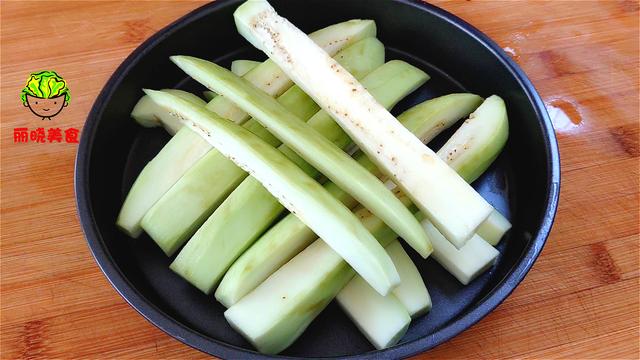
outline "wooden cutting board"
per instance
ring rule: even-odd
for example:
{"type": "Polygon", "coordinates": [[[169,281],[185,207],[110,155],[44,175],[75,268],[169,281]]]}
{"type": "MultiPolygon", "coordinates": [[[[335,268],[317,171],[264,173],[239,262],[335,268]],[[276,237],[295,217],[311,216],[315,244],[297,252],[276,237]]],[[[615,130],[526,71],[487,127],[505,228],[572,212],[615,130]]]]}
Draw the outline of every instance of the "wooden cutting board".
{"type": "MultiPolygon", "coordinates": [[[[434,2],[466,20],[490,36],[520,64],[551,108],[559,140],[562,160],[562,189],[558,214],[551,237],[531,272],[517,290],[487,318],[447,343],[419,357],[430,358],[638,358],[639,287],[638,244],[639,111],[638,84],[638,1],[571,2],[511,1],[434,2]]],[[[73,169],[77,145],[68,142],[14,143],[14,128],[41,126],[21,104],[18,95],[30,71],[55,67],[72,86],[72,104],[45,127],[81,129],[91,105],[109,76],[129,53],[150,35],[203,3],[186,1],[118,2],[85,1],[75,2],[35,2],[1,1],[1,127],[1,358],[202,358],[207,357],[163,333],[137,314],[111,287],[94,262],[79,227],[74,200],[73,169]]]]}

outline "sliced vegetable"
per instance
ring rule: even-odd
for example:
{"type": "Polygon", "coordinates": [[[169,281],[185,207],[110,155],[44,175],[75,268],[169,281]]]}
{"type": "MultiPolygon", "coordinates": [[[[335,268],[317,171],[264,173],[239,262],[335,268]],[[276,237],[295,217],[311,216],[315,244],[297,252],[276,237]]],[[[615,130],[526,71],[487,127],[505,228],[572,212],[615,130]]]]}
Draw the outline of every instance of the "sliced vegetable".
{"type": "MultiPolygon", "coordinates": [[[[470,116],[438,152],[453,169],[460,172],[467,181],[473,181],[483,173],[495,159],[506,143],[508,123],[504,102],[498,96],[494,95],[485,100],[470,116]]],[[[434,224],[422,216],[422,223],[434,247],[433,257],[448,271],[461,282],[465,285],[487,269],[492,266],[499,253],[491,244],[485,241],[479,234],[475,234],[464,246],[458,248],[438,231],[434,224]]],[[[499,212],[493,210],[491,214],[481,225],[478,229],[491,236],[493,241],[497,243],[511,225],[499,212]]]]}
{"type": "MultiPolygon", "coordinates": [[[[182,126],[180,122],[174,118],[164,110],[151,101],[148,96],[144,95],[137,103],[131,113],[131,116],[141,125],[145,127],[153,127],[164,126],[167,131],[173,136],[182,126]]],[[[182,90],[172,89],[165,89],[162,91],[166,91],[185,100],[193,102],[194,104],[203,106],[207,104],[201,98],[191,93],[182,90]]]]}
{"type": "MultiPolygon", "coordinates": [[[[230,307],[318,237],[293,214],[289,214],[270,229],[236,260],[223,277],[215,293],[216,299],[226,306],[230,307]]],[[[457,120],[468,115],[481,104],[483,98],[472,94],[451,94],[426,101],[411,108],[400,115],[397,119],[414,134],[425,142],[429,142],[442,131],[454,124],[457,120]]],[[[358,202],[332,182],[323,185],[331,194],[350,208],[356,206],[358,202]]],[[[381,174],[379,170],[361,151],[353,157],[365,168],[377,176],[381,174]]]]}
{"type": "MultiPolygon", "coordinates": [[[[323,241],[319,239],[288,262],[261,284],[226,311],[225,316],[229,323],[261,352],[271,354],[277,353],[285,349],[297,339],[311,322],[352,278],[356,274],[342,258],[323,241]]],[[[371,214],[368,210],[362,208],[355,214],[366,228],[375,236],[382,246],[387,245],[397,237],[384,223],[371,214]]]]}
{"type": "Polygon", "coordinates": [[[466,285],[476,277],[492,266],[499,253],[496,249],[489,244],[476,234],[459,250],[447,240],[433,225],[428,219],[423,219],[422,223],[432,242],[434,247],[433,257],[440,264],[459,281],[463,284],[466,285]]]}
{"type": "MultiPolygon", "coordinates": [[[[292,149],[287,151],[290,159],[296,159],[295,153],[301,156],[298,161],[294,160],[299,166],[303,166],[305,160],[346,191],[391,226],[395,231],[420,252],[428,251],[429,246],[427,238],[412,214],[393,197],[392,193],[374,176],[360,166],[350,157],[333,144],[330,140],[318,135],[310,125],[304,124],[274,100],[223,68],[205,60],[183,56],[175,57],[171,59],[186,72],[209,88],[231,99],[240,107],[247,111],[292,149]]],[[[400,61],[386,63],[411,70],[411,78],[421,78],[415,84],[419,86],[429,77],[418,69],[400,61]]]]}
{"type": "MultiPolygon", "coordinates": [[[[506,143],[506,129],[508,125],[504,103],[500,98],[494,95],[486,99],[454,134],[445,145],[438,153],[456,171],[461,171],[468,175],[464,177],[470,181],[475,179],[483,173],[495,159],[506,143]],[[455,147],[461,150],[454,156],[448,156],[455,147]],[[456,147],[450,144],[463,144],[456,147]],[[496,132],[487,131],[492,129],[496,132]]],[[[433,257],[463,284],[467,284],[476,277],[492,266],[499,252],[476,233],[461,249],[456,248],[453,244],[444,237],[428,219],[423,219],[422,223],[434,246],[433,257]]],[[[494,209],[489,218],[482,223],[481,228],[499,240],[510,226],[509,221],[494,209]]]]}
{"type": "MultiPolygon", "coordinates": [[[[216,150],[212,150],[190,169],[184,175],[147,213],[142,221],[142,227],[163,250],[167,255],[171,255],[188,239],[227,196],[248,175],[216,150]]],[[[367,38],[348,47],[336,54],[344,65],[360,76],[364,76],[384,63],[384,46],[376,38],[367,38]]],[[[319,107],[303,92],[297,86],[293,86],[278,98],[278,102],[305,121],[318,111],[319,107]]],[[[280,141],[254,119],[250,119],[242,125],[274,147],[280,145],[280,141]]],[[[255,227],[243,227],[248,232],[261,232],[260,223],[255,227]]],[[[278,209],[283,208],[265,189],[266,197],[272,199],[278,209]]],[[[246,200],[258,201],[261,195],[255,198],[246,200]]],[[[232,223],[228,223],[229,227],[233,228],[232,223]]]]}
{"type": "Polygon", "coordinates": [[[405,111],[397,117],[398,121],[408,130],[417,137],[425,144],[427,144],[443,131],[455,124],[458,120],[466,117],[480,106],[483,102],[483,98],[477,95],[468,93],[452,93],[425,101],[410,108],[405,111]]]}
{"type": "MultiPolygon", "coordinates": [[[[215,292],[215,298],[226,307],[230,307],[255,288],[279,268],[310,244],[318,236],[293,214],[289,214],[266,232],[247,250],[240,256],[226,272],[215,292]]],[[[207,289],[212,282],[207,279],[207,289]]],[[[191,283],[193,280],[188,279],[191,283]]]]}
{"type": "MultiPolygon", "coordinates": [[[[283,209],[273,197],[269,200],[265,197],[268,190],[250,183],[257,180],[248,178],[238,187],[195,234],[178,256],[172,265],[174,270],[205,293],[211,291],[235,259],[261,234],[283,209]],[[229,257],[227,261],[211,262],[201,257],[200,252],[216,253],[221,246],[228,248],[236,248],[235,256],[229,257]],[[229,227],[233,224],[246,221],[245,209],[252,209],[252,223],[243,231],[234,231],[230,229],[218,229],[218,227],[229,227]],[[253,194],[236,194],[247,190],[252,190],[253,194]],[[213,236],[219,233],[231,234],[227,237],[213,236]]],[[[405,63],[394,61],[384,65],[365,77],[364,83],[373,85],[372,90],[386,105],[392,106],[403,97],[412,91],[425,80],[424,73],[405,63]]],[[[349,138],[323,110],[309,120],[308,125],[342,148],[349,143],[349,138]]],[[[318,172],[288,148],[281,147],[282,152],[310,175],[314,176],[318,172]]],[[[279,110],[272,117],[286,120],[291,116],[279,110]]],[[[336,166],[335,160],[326,160],[326,165],[336,166]]],[[[224,84],[223,80],[215,82],[219,84],[224,84]]],[[[248,93],[244,88],[241,92],[248,93]]]]}
{"type": "MultiPolygon", "coordinates": [[[[497,157],[504,147],[508,137],[508,122],[505,104],[499,96],[493,95],[486,99],[469,117],[456,132],[436,154],[442,158],[466,180],[470,183],[477,179],[497,157]]],[[[486,235],[492,245],[496,245],[505,233],[510,229],[511,225],[507,219],[494,209],[486,219],[478,226],[477,232],[486,235]]],[[[457,248],[461,248],[462,244],[449,239],[457,248]]]]}
{"type": "Polygon", "coordinates": [[[405,334],[409,326],[411,318],[406,308],[393,293],[383,296],[378,293],[360,277],[356,276],[340,291],[336,298],[338,302],[347,314],[365,336],[377,349],[383,349],[396,344],[405,334]]]}
{"type": "MultiPolygon", "coordinates": [[[[441,157],[446,156],[447,161],[452,167],[456,168],[461,177],[470,183],[477,179],[489,166],[495,160],[506,143],[508,136],[508,123],[506,109],[504,102],[499,96],[494,95],[487,98],[478,109],[474,111],[456,132],[437,153],[441,157]],[[469,147],[474,147],[474,151],[466,151],[469,147]]],[[[462,244],[453,242],[457,247],[462,244]]]]}
{"type": "Polygon", "coordinates": [[[250,173],[272,192],[290,211],[294,213],[327,242],[331,244],[344,259],[366,279],[374,284],[378,291],[386,293],[398,284],[399,278],[391,260],[377,241],[345,206],[333,198],[328,192],[291,162],[281,153],[245,129],[208,112],[203,108],[194,107],[188,102],[166,93],[155,91],[146,91],[155,102],[168,109],[178,117],[185,120],[188,126],[199,133],[224,154],[250,173]]]}
{"type": "MultiPolygon", "coordinates": [[[[218,207],[227,195],[232,192],[248,174],[216,149],[211,149],[203,158],[194,165],[149,210],[143,218],[141,224],[145,232],[151,237],[167,256],[172,256],[199,227],[213,210],[218,207]],[[201,188],[208,188],[205,192],[200,191],[201,188]]],[[[265,140],[265,142],[273,146],[278,144],[265,140]]]]}
{"type": "MultiPolygon", "coordinates": [[[[169,141],[162,150],[164,154],[161,159],[154,161],[153,169],[146,170],[144,180],[140,181],[138,186],[134,185],[129,192],[118,217],[117,224],[123,231],[133,237],[139,236],[142,231],[140,223],[146,213],[159,199],[201,156],[190,156],[199,154],[203,147],[212,148],[201,136],[191,136],[192,141],[180,142],[169,141]],[[180,164],[176,167],[174,160],[180,159],[180,164]]],[[[327,51],[334,53],[347,46],[364,38],[375,37],[376,29],[375,22],[368,20],[351,20],[321,29],[310,35],[314,39],[327,51]]],[[[245,75],[247,80],[260,89],[272,93],[281,93],[293,84],[272,61],[268,60],[245,75]]],[[[238,123],[246,121],[245,112],[234,112],[235,105],[222,97],[217,97],[206,107],[216,114],[238,123]]],[[[256,123],[257,130],[263,128],[256,123]]]]}
{"type": "Polygon", "coordinates": [[[485,241],[495,247],[500,241],[504,235],[512,226],[510,222],[500,213],[495,209],[490,215],[480,226],[477,231],[477,234],[485,240],[485,241]]]}
{"type": "Polygon", "coordinates": [[[326,306],[355,273],[325,242],[317,241],[289,262],[257,288],[224,313],[227,320],[235,330],[242,334],[260,353],[273,354],[279,353],[290,345],[299,337],[309,324],[326,306]],[[318,269],[312,272],[308,269],[318,269]]]}
{"type": "MultiPolygon", "coordinates": [[[[363,39],[376,36],[376,26],[374,21],[370,20],[350,20],[321,29],[308,36],[315,42],[330,56],[332,56],[342,49],[363,39]]],[[[275,97],[279,95],[294,84],[279,67],[272,60],[266,60],[247,73],[244,78],[253,84],[264,84],[259,88],[271,96],[275,97]]],[[[216,113],[223,117],[239,123],[247,120],[250,116],[232,102],[223,97],[215,97],[207,106],[216,113]]]]}
{"type": "Polygon", "coordinates": [[[401,187],[451,241],[460,245],[470,238],[482,221],[488,217],[492,208],[478,193],[414,136],[400,125],[392,115],[377,103],[364,87],[303,33],[287,20],[279,16],[267,1],[254,0],[243,3],[233,14],[239,32],[256,47],[262,50],[324,109],[333,115],[336,120],[350,135],[358,146],[401,187]]]}
{"type": "Polygon", "coordinates": [[[398,241],[394,241],[389,245],[385,249],[391,258],[400,276],[401,282],[399,286],[392,290],[392,294],[399,300],[409,313],[413,319],[430,311],[432,304],[431,299],[421,275],[412,260],[402,247],[398,241]]]}
{"type": "MultiPolygon", "coordinates": [[[[275,272],[261,284],[230,308],[227,312],[233,312],[233,316],[224,316],[242,333],[260,349],[260,343],[278,344],[274,351],[280,351],[293,342],[296,338],[319,312],[300,311],[311,303],[325,306],[330,300],[326,298],[336,294],[326,290],[331,286],[331,290],[337,289],[345,280],[343,272],[349,272],[349,268],[339,268],[344,262],[338,263],[322,260],[323,265],[312,263],[311,259],[320,258],[324,255],[323,251],[331,252],[328,246],[320,247],[320,240],[316,240],[313,244],[275,272]],[[298,281],[304,284],[304,288],[289,292],[288,283],[298,281]],[[275,315],[263,322],[261,314],[270,313],[275,309],[275,315]],[[289,263],[297,263],[303,270],[290,271],[289,263]],[[281,303],[277,302],[285,291],[288,299],[296,299],[281,303]],[[274,286],[272,278],[278,278],[281,285],[274,286]]],[[[470,250],[458,250],[443,237],[434,226],[427,228],[439,242],[445,245],[439,253],[444,262],[449,257],[464,260],[455,254],[470,254],[474,251],[480,252],[480,257],[472,260],[482,266],[469,266],[461,265],[461,278],[466,275],[470,280],[477,269],[484,267],[488,262],[479,258],[485,258],[496,249],[485,243],[490,249],[478,243],[476,235],[468,243],[470,250]]],[[[395,239],[392,230],[376,217],[368,213],[366,209],[360,208],[356,213],[367,227],[385,247],[395,239]]],[[[371,291],[362,291],[352,298],[366,299],[368,295],[377,296],[371,291]]],[[[404,205],[410,205],[410,199],[396,191],[404,205]]],[[[482,144],[474,143],[464,151],[473,151],[477,147],[483,148],[482,144]]],[[[407,112],[414,115],[413,119],[417,119],[417,112],[407,112]]],[[[495,138],[485,138],[484,141],[495,141],[495,138]]],[[[482,166],[485,161],[477,161],[478,166],[482,166]]],[[[457,271],[454,264],[451,271],[457,271]]],[[[422,223],[431,224],[427,219],[422,223]]],[[[423,128],[427,133],[431,129],[423,128]]],[[[427,109],[425,104],[423,110],[427,109]]]]}
{"type": "MultiPolygon", "coordinates": [[[[243,76],[249,71],[256,67],[261,62],[249,60],[234,60],[231,65],[231,71],[235,74],[239,76],[243,76]]],[[[212,91],[203,91],[203,95],[207,101],[211,101],[217,94],[212,91]]]]}
{"type": "Polygon", "coordinates": [[[236,60],[232,62],[231,67],[231,71],[235,74],[239,76],[243,76],[260,64],[262,62],[250,60],[244,60],[240,59],[242,60],[236,60]]]}
{"type": "MultiPolygon", "coordinates": [[[[167,131],[173,136],[183,125],[176,119],[154,103],[145,94],[138,102],[132,111],[131,116],[141,125],[145,127],[151,127],[164,126],[167,131]]],[[[239,76],[243,76],[250,70],[257,66],[260,62],[248,60],[236,60],[232,62],[231,71],[239,76]]],[[[205,106],[206,102],[194,94],[182,90],[172,89],[162,89],[165,91],[189,101],[191,101],[195,104],[205,106]]],[[[208,102],[216,96],[215,92],[210,91],[202,92],[208,102]]]]}
{"type": "MultiPolygon", "coordinates": [[[[474,180],[484,172],[502,149],[506,142],[505,130],[508,125],[504,103],[500,98],[494,95],[486,99],[454,134],[438,153],[454,170],[463,172],[469,181],[474,180]]],[[[434,250],[433,255],[435,259],[462,283],[466,285],[472,280],[491,266],[500,253],[476,233],[464,246],[458,248],[438,231],[436,227],[427,219],[423,219],[422,223],[429,237],[433,243],[434,250]]],[[[498,240],[510,226],[509,221],[493,209],[490,217],[483,224],[484,230],[498,240]]]]}
{"type": "MultiPolygon", "coordinates": [[[[392,242],[385,249],[392,259],[400,275],[401,283],[386,297],[380,296],[357,275],[353,278],[337,296],[337,300],[358,326],[361,331],[378,349],[390,346],[398,342],[406,330],[399,325],[406,323],[404,313],[398,309],[396,301],[400,302],[412,318],[422,315],[430,310],[432,305],[430,297],[419,272],[415,265],[397,240],[392,242]],[[384,325],[389,324],[389,328],[384,325]]],[[[477,235],[473,236],[463,248],[459,250],[443,237],[428,219],[423,219],[423,224],[433,243],[434,249],[433,256],[444,268],[465,285],[487,269],[491,267],[499,252],[477,235]]]]}
{"type": "Polygon", "coordinates": [[[187,128],[180,129],[176,134],[154,158],[149,162],[138,176],[126,198],[116,221],[116,225],[123,231],[133,238],[137,238],[142,232],[140,222],[145,214],[153,205],[187,170],[193,164],[208,152],[211,147],[208,143],[202,141],[200,136],[187,128]]]}

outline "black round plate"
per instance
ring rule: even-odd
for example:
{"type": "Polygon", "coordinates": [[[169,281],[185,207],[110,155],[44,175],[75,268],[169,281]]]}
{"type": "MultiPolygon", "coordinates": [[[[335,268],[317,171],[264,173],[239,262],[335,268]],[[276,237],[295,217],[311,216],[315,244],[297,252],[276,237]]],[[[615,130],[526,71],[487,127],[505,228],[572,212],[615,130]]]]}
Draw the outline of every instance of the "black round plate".
{"type": "MultiPolygon", "coordinates": [[[[354,18],[373,18],[378,26],[378,36],[387,48],[387,58],[405,60],[427,71],[433,78],[397,106],[394,114],[426,99],[456,91],[469,91],[484,96],[498,94],[506,101],[510,123],[510,137],[505,150],[488,171],[472,185],[515,225],[499,246],[501,254],[494,267],[467,286],[462,286],[433,260],[415,259],[433,299],[433,310],[427,315],[414,321],[399,345],[377,352],[333,302],[282,355],[300,357],[346,356],[398,358],[428,350],[468,328],[485,316],[510,294],[531,267],[546,241],[556,212],[559,190],[559,154],[552,126],[543,103],[530,82],[514,62],[490,39],[462,20],[436,7],[420,2],[396,0],[316,0],[300,1],[272,0],[273,7],[306,32],[331,24],[354,18]]],[[[198,9],[160,31],[135,50],[115,72],[98,97],[85,123],[76,163],[76,197],[81,221],[87,240],[99,266],[119,293],[147,319],[180,341],[211,354],[226,358],[246,358],[261,357],[240,335],[233,331],[223,317],[223,307],[212,297],[204,295],[169,270],[170,261],[146,235],[133,241],[115,228],[114,222],[124,197],[138,173],[169,138],[161,129],[142,129],[130,118],[129,113],[145,88],[177,87],[198,92],[204,90],[169,61],[169,55],[186,54],[212,60],[226,66],[232,60],[242,58],[263,59],[264,55],[252,48],[235,30],[232,14],[240,0],[219,1],[198,9]]],[[[451,131],[429,145],[436,149],[451,131]]]]}

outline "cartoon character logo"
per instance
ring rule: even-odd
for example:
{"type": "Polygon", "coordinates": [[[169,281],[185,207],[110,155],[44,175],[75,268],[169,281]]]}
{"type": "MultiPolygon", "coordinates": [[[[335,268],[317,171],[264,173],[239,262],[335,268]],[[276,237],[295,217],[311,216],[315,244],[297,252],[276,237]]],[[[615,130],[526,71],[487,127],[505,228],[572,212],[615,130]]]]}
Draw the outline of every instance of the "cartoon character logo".
{"type": "Polygon", "coordinates": [[[70,93],[65,80],[54,71],[46,70],[30,74],[25,86],[21,92],[20,97],[24,106],[29,108],[31,112],[43,120],[47,119],[49,120],[61,112],[64,107],[68,106],[70,99],[70,93]]]}

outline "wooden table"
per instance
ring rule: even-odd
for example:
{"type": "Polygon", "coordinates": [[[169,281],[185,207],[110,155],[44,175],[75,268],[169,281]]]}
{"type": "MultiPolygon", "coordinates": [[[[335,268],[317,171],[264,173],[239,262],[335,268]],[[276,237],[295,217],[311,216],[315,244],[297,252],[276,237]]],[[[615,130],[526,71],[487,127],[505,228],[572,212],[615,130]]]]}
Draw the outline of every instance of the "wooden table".
{"type": "MultiPolygon", "coordinates": [[[[546,102],[564,110],[568,117],[554,117],[562,155],[562,188],[560,206],[552,235],[532,271],[512,295],[488,317],[453,340],[421,356],[425,358],[638,358],[639,307],[638,224],[638,135],[638,1],[562,2],[473,1],[469,2],[435,2],[478,27],[505,48],[525,70],[546,102]]],[[[114,291],[96,265],[81,233],[74,202],[73,169],[77,145],[66,143],[14,144],[13,128],[40,124],[20,103],[18,94],[29,72],[52,67],[63,74],[72,87],[72,104],[51,123],[60,128],[80,128],[101,87],[123,59],[147,37],[182,15],[199,6],[202,2],[59,2],[51,3],[2,1],[1,123],[2,127],[1,322],[1,358],[205,358],[203,354],[171,338],[142,318],[114,291]]]]}

